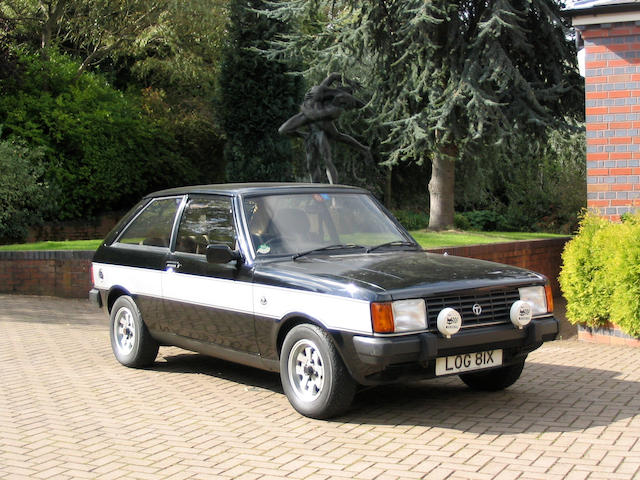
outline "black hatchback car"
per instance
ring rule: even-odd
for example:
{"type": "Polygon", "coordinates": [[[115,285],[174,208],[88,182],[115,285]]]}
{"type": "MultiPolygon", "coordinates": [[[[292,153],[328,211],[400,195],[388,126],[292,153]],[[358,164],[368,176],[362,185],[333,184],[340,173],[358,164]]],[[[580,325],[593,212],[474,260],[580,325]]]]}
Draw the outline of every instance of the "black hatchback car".
{"type": "Polygon", "coordinates": [[[121,220],[94,255],[92,300],[110,314],[111,345],[117,360],[129,367],[145,367],[154,362],[160,345],[173,345],[258,368],[280,372],[284,390],[293,407],[304,415],[322,419],[339,414],[348,409],[358,385],[371,385],[457,374],[471,388],[489,390],[505,389],[520,377],[527,354],[558,335],[558,322],[553,316],[551,291],[544,276],[522,269],[483,261],[424,252],[402,226],[367,191],[353,187],[311,184],[231,184],[179,188],[149,194],[121,220]]]}

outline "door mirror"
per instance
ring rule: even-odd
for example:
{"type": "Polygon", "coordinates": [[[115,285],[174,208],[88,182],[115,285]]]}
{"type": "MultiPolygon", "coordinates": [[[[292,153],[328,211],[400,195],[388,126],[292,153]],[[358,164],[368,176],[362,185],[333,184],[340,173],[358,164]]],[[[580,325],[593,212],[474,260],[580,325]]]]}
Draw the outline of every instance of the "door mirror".
{"type": "Polygon", "coordinates": [[[224,264],[234,260],[241,262],[242,260],[242,256],[239,251],[235,250],[231,250],[228,245],[220,244],[209,244],[206,249],[206,257],[208,262],[218,264],[224,264]]]}

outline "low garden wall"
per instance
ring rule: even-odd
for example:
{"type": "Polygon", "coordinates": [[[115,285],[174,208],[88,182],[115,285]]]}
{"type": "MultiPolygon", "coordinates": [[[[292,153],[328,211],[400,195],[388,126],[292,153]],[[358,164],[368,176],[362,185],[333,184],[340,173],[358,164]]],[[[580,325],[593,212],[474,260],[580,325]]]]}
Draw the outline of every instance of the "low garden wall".
{"type": "Polygon", "coordinates": [[[609,345],[619,345],[640,348],[640,339],[632,337],[622,331],[615,325],[609,323],[602,327],[596,327],[596,328],[579,325],[578,328],[578,339],[585,342],[609,345]]]}
{"type": "Polygon", "coordinates": [[[475,258],[502,263],[529,269],[543,274],[549,278],[555,296],[561,294],[557,278],[559,274],[562,261],[561,256],[566,243],[571,237],[561,237],[559,238],[522,241],[503,243],[432,249],[427,251],[438,253],[446,252],[450,255],[475,258]]]}
{"type": "Polygon", "coordinates": [[[0,293],[9,293],[54,296],[72,298],[87,298],[91,285],[90,266],[94,251],[0,251],[0,293]]]}
{"type": "MultiPolygon", "coordinates": [[[[0,293],[43,295],[78,298],[86,298],[91,287],[90,268],[93,251],[0,251],[0,293]]],[[[434,249],[428,251],[470,257],[494,261],[530,269],[544,274],[550,279],[555,294],[560,294],[557,279],[561,263],[561,255],[564,245],[569,238],[560,238],[513,242],[496,244],[434,249]]]]}

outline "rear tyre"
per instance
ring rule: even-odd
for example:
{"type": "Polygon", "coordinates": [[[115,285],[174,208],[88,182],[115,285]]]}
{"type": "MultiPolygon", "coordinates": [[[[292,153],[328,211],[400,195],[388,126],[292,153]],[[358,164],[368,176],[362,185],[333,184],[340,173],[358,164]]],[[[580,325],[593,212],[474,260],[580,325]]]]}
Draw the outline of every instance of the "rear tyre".
{"type": "Polygon", "coordinates": [[[294,327],[285,338],[280,357],[280,371],[283,388],[292,406],[304,416],[319,419],[329,418],[345,412],[349,407],[355,394],[357,384],[350,375],[328,333],[315,325],[304,324],[294,327]]]}
{"type": "Polygon", "coordinates": [[[520,377],[524,367],[525,360],[524,359],[515,364],[485,371],[470,373],[460,374],[459,377],[466,385],[475,390],[484,391],[497,391],[505,389],[515,383],[520,377]]]}
{"type": "Polygon", "coordinates": [[[160,346],[150,335],[137,306],[130,296],[121,296],[115,302],[112,308],[110,317],[111,321],[110,335],[112,350],[117,360],[122,364],[129,367],[140,368],[151,365],[155,360],[160,346]]]}

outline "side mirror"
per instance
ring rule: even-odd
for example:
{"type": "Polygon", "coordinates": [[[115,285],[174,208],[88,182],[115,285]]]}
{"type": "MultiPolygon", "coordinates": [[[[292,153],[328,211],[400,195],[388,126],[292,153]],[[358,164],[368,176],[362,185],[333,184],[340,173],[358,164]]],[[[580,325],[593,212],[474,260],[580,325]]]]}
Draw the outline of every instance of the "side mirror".
{"type": "Polygon", "coordinates": [[[242,256],[239,251],[235,250],[231,250],[228,245],[220,244],[211,244],[207,246],[206,253],[206,257],[208,262],[218,264],[224,264],[234,260],[241,262],[242,260],[242,256]]]}

